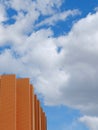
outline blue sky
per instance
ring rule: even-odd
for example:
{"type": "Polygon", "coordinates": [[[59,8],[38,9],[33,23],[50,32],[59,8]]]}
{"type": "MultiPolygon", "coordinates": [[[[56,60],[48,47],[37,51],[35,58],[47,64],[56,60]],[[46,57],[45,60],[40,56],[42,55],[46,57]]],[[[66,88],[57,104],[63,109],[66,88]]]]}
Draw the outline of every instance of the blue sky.
{"type": "Polygon", "coordinates": [[[0,3],[0,74],[15,74],[19,77],[29,77],[32,83],[35,87],[35,91],[38,95],[47,116],[48,126],[48,130],[98,130],[98,93],[98,53],[98,0],[73,0],[34,0],[1,0],[0,3]]]}

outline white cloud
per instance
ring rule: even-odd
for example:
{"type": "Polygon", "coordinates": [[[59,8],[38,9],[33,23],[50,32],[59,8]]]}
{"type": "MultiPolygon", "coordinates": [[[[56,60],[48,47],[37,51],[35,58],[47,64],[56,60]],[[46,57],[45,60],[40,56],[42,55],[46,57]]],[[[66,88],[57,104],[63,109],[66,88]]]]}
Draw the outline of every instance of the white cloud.
{"type": "Polygon", "coordinates": [[[15,59],[12,54],[11,50],[7,49],[9,50],[5,50],[1,55],[0,53],[0,63],[1,61],[0,68],[0,72],[3,73],[8,73],[12,74],[13,73],[17,73],[18,75],[22,73],[23,73],[24,69],[25,69],[23,65],[22,64],[20,59],[15,59]]]}
{"type": "MultiPolygon", "coordinates": [[[[45,1],[44,5],[41,5],[40,1],[34,2],[29,1],[25,1],[24,4],[17,2],[23,2],[23,1],[10,1],[11,6],[18,11],[18,15],[13,17],[16,19],[15,24],[3,26],[4,25],[0,24],[0,70],[1,73],[15,73],[20,76],[27,76],[31,78],[31,80],[34,84],[37,91],[42,94],[44,98],[45,104],[50,105],[55,105],[62,104],[70,106],[80,110],[85,114],[89,115],[98,116],[98,102],[97,100],[98,96],[97,91],[98,93],[98,86],[97,88],[98,82],[98,41],[98,11],[94,14],[88,14],[88,16],[80,20],[74,24],[71,30],[67,35],[56,38],[53,37],[53,33],[52,29],[41,29],[35,32],[35,23],[38,19],[41,14],[52,16],[48,19],[39,24],[53,24],[59,20],[64,20],[67,16],[77,14],[79,11],[74,10],[57,14],[57,10],[52,8],[55,4],[58,9],[62,2],[58,0],[59,4],[55,1],[50,1],[45,1]],[[56,52],[59,47],[63,47],[60,53],[56,52]],[[27,11],[25,16],[22,10],[27,11]],[[10,45],[10,49],[6,48],[9,43],[10,45]],[[32,35],[26,35],[30,33],[32,35]],[[45,10],[48,9],[48,11],[45,10]]],[[[0,21],[4,20],[5,16],[0,14],[0,21]]],[[[4,14],[6,13],[3,7],[4,14]]]]}
{"type": "Polygon", "coordinates": [[[38,11],[43,15],[53,14],[56,10],[57,9],[62,5],[63,0],[55,0],[57,1],[53,0],[43,0],[45,1],[41,0],[33,0],[35,1],[29,0],[20,0],[22,1],[18,0],[3,0],[2,2],[4,5],[4,2],[7,7],[11,7],[18,11],[22,11],[21,10],[29,12],[30,10],[31,12],[32,7],[36,6],[35,7],[37,11],[38,11]]]}
{"type": "Polygon", "coordinates": [[[98,117],[96,117],[84,116],[85,117],[81,117],[79,120],[87,125],[90,130],[98,130],[98,117]]]}
{"type": "Polygon", "coordinates": [[[98,36],[97,38],[98,32],[98,27],[97,29],[98,24],[96,20],[98,19],[98,13],[94,14],[90,14],[85,18],[81,20],[73,26],[73,27],[70,33],[66,37],[60,38],[60,42],[63,38],[65,49],[65,53],[62,59],[62,66],[64,67],[64,71],[67,71],[70,76],[69,80],[67,85],[65,85],[61,88],[62,96],[61,100],[62,100],[64,104],[67,104],[74,107],[79,109],[84,112],[84,113],[93,115],[93,114],[97,115],[98,114],[97,107],[98,109],[97,102],[97,89],[98,91],[97,83],[98,85],[97,78],[97,72],[98,68],[97,68],[98,46],[97,41],[98,43],[98,36]]]}
{"type": "Polygon", "coordinates": [[[0,23],[6,20],[6,12],[4,7],[1,3],[0,5],[0,23]]]}
{"type": "Polygon", "coordinates": [[[48,14],[52,14],[56,12],[56,7],[58,9],[62,4],[63,0],[55,0],[57,1],[53,0],[43,0],[45,1],[41,0],[36,0],[37,7],[36,5],[37,9],[41,12],[41,14],[47,15],[48,14]]]}
{"type": "Polygon", "coordinates": [[[31,6],[33,2],[31,1],[33,0],[3,0],[2,3],[3,4],[7,6],[7,7],[11,7],[16,10],[19,11],[21,10],[28,11],[29,7],[30,6],[31,6]]]}
{"type": "MultiPolygon", "coordinates": [[[[98,24],[97,26],[98,13],[94,14],[89,14],[86,18],[82,19],[75,24],[69,34],[65,36],[62,36],[58,38],[52,38],[48,39],[51,45],[55,47],[56,48],[59,46],[63,46],[63,51],[62,49],[61,53],[57,54],[57,58],[55,57],[53,58],[57,60],[50,61],[52,60],[48,58],[48,61],[52,64],[52,68],[49,69],[49,63],[46,65],[48,69],[48,72],[50,69],[50,73],[46,72],[44,77],[44,72],[43,70],[43,75],[40,76],[42,77],[38,77],[38,89],[45,97],[45,103],[50,105],[50,104],[54,105],[59,104],[63,104],[79,109],[84,113],[88,114],[89,115],[98,115],[98,110],[97,112],[98,107],[97,102],[97,89],[98,91],[97,83],[98,85],[97,79],[98,75],[97,74],[98,67],[97,66],[97,62],[98,52],[97,54],[98,48],[97,43],[98,39],[97,37],[98,33],[97,30],[98,24]],[[52,40],[52,45],[51,43],[52,40]],[[49,90],[48,88],[49,85],[49,90]]],[[[50,52],[53,54],[57,53],[56,52],[55,48],[53,52],[49,50],[48,54],[50,52]]],[[[48,43],[48,41],[45,41],[45,43],[48,43]]],[[[45,56],[47,56],[46,53],[45,56]]],[[[47,62],[47,57],[46,60],[47,62]]]]}
{"type": "Polygon", "coordinates": [[[70,10],[58,13],[54,14],[54,15],[49,17],[43,21],[38,24],[37,26],[41,26],[46,24],[47,25],[53,25],[57,22],[60,21],[64,21],[70,16],[78,15],[81,14],[79,10],[75,9],[76,10],[70,10]]]}

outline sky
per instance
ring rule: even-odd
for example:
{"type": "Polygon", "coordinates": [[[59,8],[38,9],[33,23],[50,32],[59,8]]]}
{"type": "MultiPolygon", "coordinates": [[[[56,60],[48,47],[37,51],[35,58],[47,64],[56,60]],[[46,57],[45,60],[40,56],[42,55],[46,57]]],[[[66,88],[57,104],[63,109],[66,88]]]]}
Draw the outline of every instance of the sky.
{"type": "Polygon", "coordinates": [[[0,74],[15,74],[19,77],[29,77],[31,82],[35,88],[35,92],[38,96],[45,111],[47,116],[47,124],[48,130],[98,130],[98,71],[98,7],[98,0],[0,0],[0,74]]]}

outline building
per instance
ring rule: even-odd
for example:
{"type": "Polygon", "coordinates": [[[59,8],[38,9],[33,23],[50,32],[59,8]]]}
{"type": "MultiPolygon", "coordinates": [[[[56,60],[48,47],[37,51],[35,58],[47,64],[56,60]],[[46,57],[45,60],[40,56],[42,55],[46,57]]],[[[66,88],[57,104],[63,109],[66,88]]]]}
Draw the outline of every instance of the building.
{"type": "Polygon", "coordinates": [[[0,130],[47,130],[47,124],[46,117],[45,113],[41,107],[40,102],[37,98],[37,97],[34,93],[34,89],[32,85],[30,83],[28,78],[22,78],[24,79],[19,78],[17,79],[15,75],[3,75],[1,76],[0,77],[0,130]]]}

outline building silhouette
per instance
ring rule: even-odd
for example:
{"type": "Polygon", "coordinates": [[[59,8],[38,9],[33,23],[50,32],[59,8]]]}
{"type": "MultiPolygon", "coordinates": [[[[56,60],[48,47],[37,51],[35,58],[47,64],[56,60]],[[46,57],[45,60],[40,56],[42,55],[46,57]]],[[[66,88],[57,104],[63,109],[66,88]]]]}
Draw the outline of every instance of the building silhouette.
{"type": "Polygon", "coordinates": [[[37,97],[34,93],[34,89],[32,85],[30,84],[29,79],[30,78],[26,78],[20,79],[22,78],[16,78],[16,76],[14,75],[4,75],[0,76],[0,130],[47,130],[47,122],[45,113],[41,107],[40,102],[37,98],[37,97]]]}

